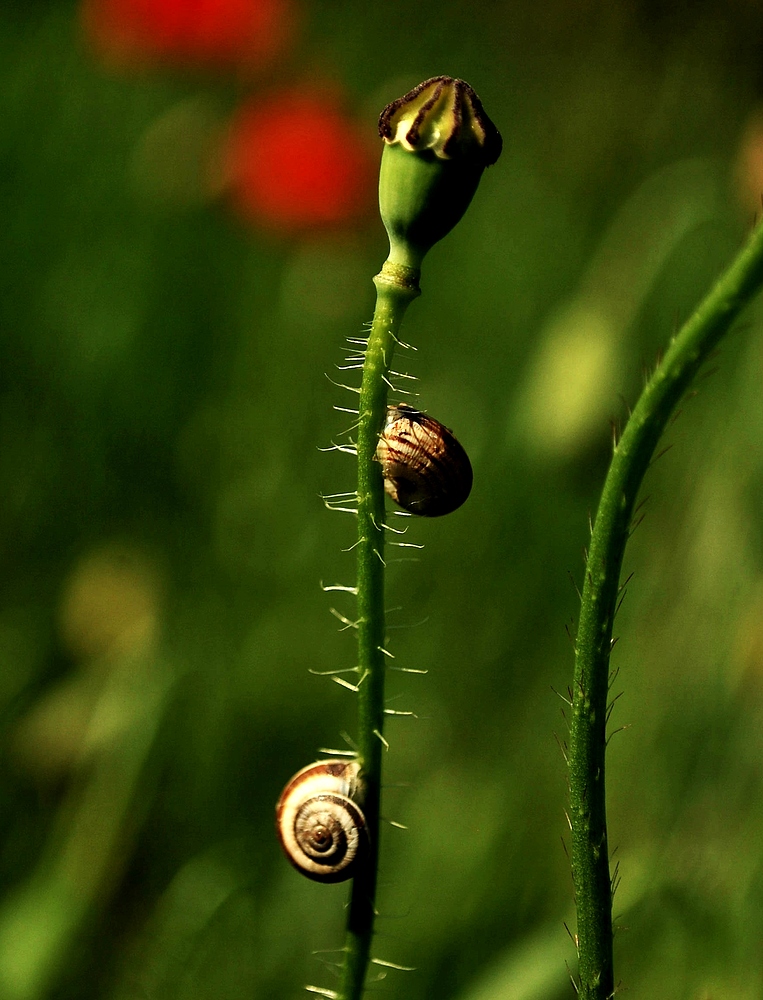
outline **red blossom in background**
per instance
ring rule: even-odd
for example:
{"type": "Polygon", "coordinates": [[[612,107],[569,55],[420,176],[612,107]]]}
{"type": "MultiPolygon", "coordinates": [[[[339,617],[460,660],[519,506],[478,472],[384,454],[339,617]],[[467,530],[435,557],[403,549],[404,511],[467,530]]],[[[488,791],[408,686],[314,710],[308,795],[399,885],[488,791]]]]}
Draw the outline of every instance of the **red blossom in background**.
{"type": "Polygon", "coordinates": [[[375,196],[376,156],[366,143],[359,129],[332,98],[307,89],[295,89],[260,99],[251,99],[239,109],[232,122],[223,152],[223,177],[234,205],[247,219],[270,228],[291,231],[356,223],[370,212],[375,196]]]}
{"type": "Polygon", "coordinates": [[[282,50],[290,34],[294,13],[291,0],[83,0],[82,21],[88,39],[103,57],[117,63],[173,62],[190,64],[259,66],[282,50]]]}
{"type": "MultiPolygon", "coordinates": [[[[263,97],[252,96],[235,112],[214,165],[215,188],[222,187],[236,211],[251,223],[288,233],[357,224],[369,214],[374,202],[378,154],[362,131],[343,110],[335,92],[322,92],[313,85],[297,87],[263,97]]],[[[282,54],[291,37],[299,0],[82,0],[81,21],[89,42],[102,58],[119,67],[166,65],[225,68],[231,70],[258,69],[276,54],[282,54]]],[[[146,163],[153,154],[160,181],[177,154],[178,177],[190,173],[183,157],[189,153],[180,127],[190,129],[191,158],[199,138],[188,119],[171,119],[174,146],[156,150],[157,139],[165,138],[162,128],[150,130],[151,141],[141,150],[146,163]]]]}

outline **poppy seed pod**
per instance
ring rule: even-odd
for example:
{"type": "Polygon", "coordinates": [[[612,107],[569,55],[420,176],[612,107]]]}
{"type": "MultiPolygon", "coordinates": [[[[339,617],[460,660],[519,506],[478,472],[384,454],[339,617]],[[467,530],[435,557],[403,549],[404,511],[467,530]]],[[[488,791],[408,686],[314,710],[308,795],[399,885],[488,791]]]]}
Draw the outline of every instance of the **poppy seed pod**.
{"type": "Polygon", "coordinates": [[[464,214],[476,190],[485,167],[495,163],[503,149],[500,133],[485,113],[479,98],[472,88],[462,80],[441,76],[427,80],[385,108],[379,119],[379,132],[385,143],[381,164],[379,193],[381,216],[390,240],[390,263],[418,268],[426,252],[452,229],[464,214]]]}

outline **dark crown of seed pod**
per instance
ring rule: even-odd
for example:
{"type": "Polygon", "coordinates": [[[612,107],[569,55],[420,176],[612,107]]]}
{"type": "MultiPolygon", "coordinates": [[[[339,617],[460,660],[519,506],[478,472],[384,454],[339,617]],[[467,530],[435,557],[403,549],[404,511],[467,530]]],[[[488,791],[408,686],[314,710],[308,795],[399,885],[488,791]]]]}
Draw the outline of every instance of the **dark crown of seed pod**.
{"type": "Polygon", "coordinates": [[[471,491],[473,476],[471,464],[465,451],[448,428],[431,416],[404,403],[399,403],[388,408],[386,420],[379,439],[375,456],[382,466],[385,490],[395,503],[411,513],[429,517],[446,515],[461,506],[471,491]]]}
{"type": "Polygon", "coordinates": [[[472,87],[464,81],[446,76],[437,76],[422,82],[405,95],[387,105],[380,115],[378,127],[380,137],[389,143],[399,142],[409,151],[431,149],[438,158],[448,159],[454,156],[473,156],[479,159],[483,167],[495,164],[502,150],[502,139],[499,131],[485,112],[481,101],[472,87]]]}

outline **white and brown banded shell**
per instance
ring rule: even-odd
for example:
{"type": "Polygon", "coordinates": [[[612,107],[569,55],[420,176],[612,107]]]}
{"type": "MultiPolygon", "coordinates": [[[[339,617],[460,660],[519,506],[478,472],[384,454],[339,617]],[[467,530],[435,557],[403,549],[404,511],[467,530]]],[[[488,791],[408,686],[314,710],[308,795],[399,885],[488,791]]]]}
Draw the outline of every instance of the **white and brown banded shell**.
{"type": "Polygon", "coordinates": [[[368,834],[364,816],[357,799],[361,797],[363,788],[360,778],[360,765],[357,761],[339,760],[325,760],[305,767],[294,775],[283,790],[276,807],[276,826],[279,839],[287,858],[302,874],[314,880],[327,883],[339,882],[351,878],[368,844],[368,834]]]}
{"type": "Polygon", "coordinates": [[[404,403],[399,403],[388,408],[386,420],[378,442],[375,457],[382,467],[385,491],[400,507],[414,514],[431,517],[448,514],[462,505],[471,491],[473,476],[471,464],[465,451],[449,429],[432,417],[404,403]]]}

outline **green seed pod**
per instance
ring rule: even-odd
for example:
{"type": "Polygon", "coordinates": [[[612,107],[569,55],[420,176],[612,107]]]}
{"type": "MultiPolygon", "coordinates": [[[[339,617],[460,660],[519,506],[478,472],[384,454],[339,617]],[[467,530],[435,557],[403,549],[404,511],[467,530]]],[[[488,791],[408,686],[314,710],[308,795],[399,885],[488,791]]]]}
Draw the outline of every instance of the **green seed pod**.
{"type": "Polygon", "coordinates": [[[466,210],[478,186],[483,170],[497,160],[503,147],[500,133],[485,113],[479,98],[471,87],[462,80],[441,76],[427,80],[385,108],[379,119],[379,133],[385,142],[380,171],[380,212],[390,240],[389,262],[418,269],[426,252],[455,226],[466,210]]]}

